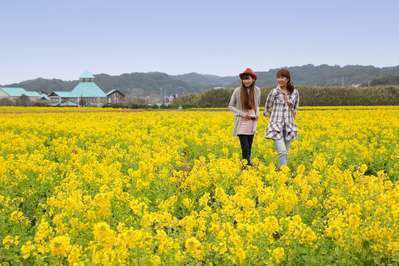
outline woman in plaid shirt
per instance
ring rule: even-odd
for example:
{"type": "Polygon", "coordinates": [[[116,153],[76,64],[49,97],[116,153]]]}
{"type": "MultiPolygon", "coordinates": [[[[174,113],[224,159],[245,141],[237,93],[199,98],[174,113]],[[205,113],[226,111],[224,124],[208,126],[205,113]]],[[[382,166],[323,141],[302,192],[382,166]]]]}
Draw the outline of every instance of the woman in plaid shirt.
{"type": "Polygon", "coordinates": [[[278,154],[278,170],[283,165],[287,164],[287,157],[291,142],[293,140],[297,138],[297,126],[295,123],[295,116],[298,108],[299,100],[299,94],[297,89],[295,89],[292,83],[290,72],[285,68],[279,70],[276,75],[278,86],[269,93],[266,100],[264,115],[266,117],[270,117],[269,123],[266,134],[266,138],[273,139],[275,143],[275,147],[278,154]]]}

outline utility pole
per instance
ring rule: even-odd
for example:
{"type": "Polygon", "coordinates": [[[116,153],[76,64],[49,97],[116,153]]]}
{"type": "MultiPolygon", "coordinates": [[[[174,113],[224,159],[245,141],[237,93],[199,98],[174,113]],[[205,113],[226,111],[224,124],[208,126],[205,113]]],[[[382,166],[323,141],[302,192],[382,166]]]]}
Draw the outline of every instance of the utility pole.
{"type": "Polygon", "coordinates": [[[165,103],[165,92],[164,88],[160,88],[161,100],[161,104],[164,105],[165,103]]]}

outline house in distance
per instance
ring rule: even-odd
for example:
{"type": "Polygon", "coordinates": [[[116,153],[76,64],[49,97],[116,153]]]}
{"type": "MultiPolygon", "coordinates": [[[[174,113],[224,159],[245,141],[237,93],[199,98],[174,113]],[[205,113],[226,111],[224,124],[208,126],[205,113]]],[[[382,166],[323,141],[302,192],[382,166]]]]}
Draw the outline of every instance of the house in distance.
{"type": "Polygon", "coordinates": [[[25,90],[24,88],[16,87],[4,87],[0,88],[0,99],[7,99],[11,101],[11,102],[15,102],[22,97],[25,96],[29,101],[34,102],[46,101],[48,99],[47,95],[34,91],[25,90]]]}
{"type": "Polygon", "coordinates": [[[121,92],[121,91],[117,89],[113,89],[107,93],[107,103],[110,104],[117,104],[121,103],[126,102],[126,98],[125,94],[121,92]]]}
{"type": "Polygon", "coordinates": [[[94,81],[94,75],[87,70],[80,75],[79,79],[79,83],[74,87],[72,91],[54,91],[49,94],[50,101],[55,105],[66,106],[102,106],[107,103],[107,95],[94,81]]]}

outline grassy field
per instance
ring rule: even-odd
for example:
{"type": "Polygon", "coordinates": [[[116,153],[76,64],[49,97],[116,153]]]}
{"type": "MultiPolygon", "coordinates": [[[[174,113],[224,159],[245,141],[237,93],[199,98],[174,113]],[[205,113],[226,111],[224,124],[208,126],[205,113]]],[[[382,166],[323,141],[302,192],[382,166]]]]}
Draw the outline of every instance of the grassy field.
{"type": "Polygon", "coordinates": [[[289,165],[279,172],[275,171],[276,155],[271,141],[264,138],[267,119],[260,119],[253,149],[255,167],[242,170],[239,143],[232,135],[233,114],[223,109],[150,111],[120,109],[80,108],[0,107],[0,264],[79,264],[188,265],[275,264],[330,265],[399,264],[399,107],[302,107],[298,114],[299,139],[293,142],[289,155],[289,165]]]}

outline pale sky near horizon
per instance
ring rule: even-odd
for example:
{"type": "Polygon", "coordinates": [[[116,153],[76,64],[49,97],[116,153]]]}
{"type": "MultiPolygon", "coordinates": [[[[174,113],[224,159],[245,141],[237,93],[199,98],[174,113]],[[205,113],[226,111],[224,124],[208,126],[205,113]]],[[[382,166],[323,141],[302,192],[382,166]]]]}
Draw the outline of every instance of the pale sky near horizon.
{"type": "Polygon", "coordinates": [[[319,1],[313,0],[293,1],[233,1],[219,0],[185,1],[181,0],[161,1],[127,1],[61,0],[57,1],[43,0],[30,1],[26,0],[14,1],[0,1],[0,85],[41,77],[69,80],[75,79],[86,69],[94,73],[121,74],[121,73],[158,71],[173,74],[193,72],[222,75],[235,75],[248,65],[258,71],[266,71],[271,68],[309,64],[347,65],[352,64],[383,66],[399,65],[399,1],[390,0],[319,1]]]}

